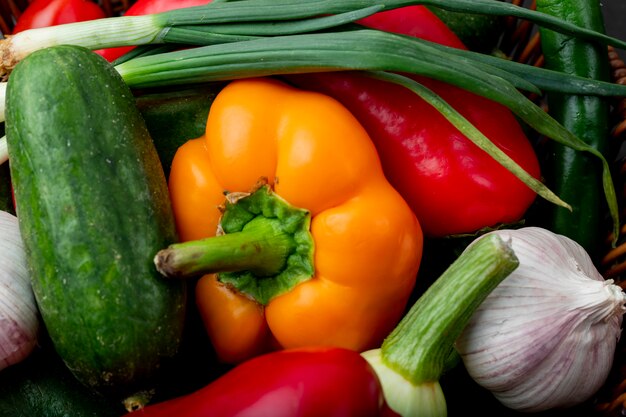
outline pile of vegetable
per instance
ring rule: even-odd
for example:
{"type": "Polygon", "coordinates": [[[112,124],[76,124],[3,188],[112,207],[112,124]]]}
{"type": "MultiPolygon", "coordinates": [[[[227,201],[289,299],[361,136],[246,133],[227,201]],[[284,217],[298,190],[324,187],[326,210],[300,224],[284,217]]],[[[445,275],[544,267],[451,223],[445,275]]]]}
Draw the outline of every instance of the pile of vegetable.
{"type": "Polygon", "coordinates": [[[485,408],[504,417],[532,413],[591,415],[614,366],[626,302],[621,286],[597,272],[602,243],[608,235],[614,246],[620,236],[619,200],[612,165],[615,151],[607,143],[611,99],[626,96],[626,86],[610,82],[606,45],[624,48],[626,42],[605,34],[597,0],[575,9],[569,2],[539,2],[537,11],[496,0],[379,1],[219,0],[138,0],[121,16],[107,17],[97,4],[84,0],[34,0],[0,45],[0,118],[5,135],[0,141],[0,247],[0,412],[7,415],[140,416],[447,416],[468,412],[461,400],[469,395],[485,401],[485,408]],[[537,24],[552,59],[543,69],[498,57],[495,43],[476,43],[476,31],[458,23],[469,13],[491,39],[502,34],[502,17],[511,16],[537,24]],[[547,95],[548,111],[528,96],[547,95]]]}

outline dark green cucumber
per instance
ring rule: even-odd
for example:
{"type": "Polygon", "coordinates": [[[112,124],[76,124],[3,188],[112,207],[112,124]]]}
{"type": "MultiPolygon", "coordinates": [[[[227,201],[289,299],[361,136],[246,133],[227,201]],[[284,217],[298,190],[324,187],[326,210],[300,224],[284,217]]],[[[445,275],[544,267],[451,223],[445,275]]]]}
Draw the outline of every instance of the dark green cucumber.
{"type": "Polygon", "coordinates": [[[98,391],[112,395],[126,395],[150,385],[159,368],[177,353],[184,325],[186,302],[185,283],[164,280],[154,268],[153,258],[157,251],[177,240],[166,182],[156,150],[130,90],[110,64],[94,53],[77,46],[56,46],[33,53],[16,67],[8,82],[6,108],[7,140],[18,217],[33,278],[33,287],[43,320],[56,350],[78,380],[98,391]]]}
{"type": "Polygon", "coordinates": [[[136,103],[146,123],[160,158],[166,176],[168,178],[172,160],[177,149],[187,141],[203,135],[205,131],[208,113],[214,99],[225,83],[209,83],[209,84],[192,88],[136,94],[136,103]]]}

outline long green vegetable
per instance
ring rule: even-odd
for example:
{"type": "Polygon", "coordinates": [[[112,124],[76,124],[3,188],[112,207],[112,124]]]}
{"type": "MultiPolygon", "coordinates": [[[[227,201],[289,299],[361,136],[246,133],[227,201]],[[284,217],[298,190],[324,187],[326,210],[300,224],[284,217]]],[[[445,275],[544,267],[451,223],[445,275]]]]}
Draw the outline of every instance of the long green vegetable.
{"type": "Polygon", "coordinates": [[[626,85],[615,84],[606,80],[594,79],[571,73],[566,73],[548,68],[529,65],[492,55],[458,49],[434,43],[430,43],[432,47],[438,48],[447,53],[454,55],[467,62],[481,62],[499,68],[509,75],[516,75],[545,92],[556,92],[570,94],[578,94],[603,97],[622,96],[626,90],[626,85]]]}
{"type": "MultiPolygon", "coordinates": [[[[549,143],[547,147],[544,175],[547,183],[562,197],[572,204],[574,210],[561,210],[549,204],[542,213],[547,227],[557,233],[567,236],[576,241],[594,257],[598,256],[602,241],[605,237],[603,226],[605,209],[601,196],[601,179],[596,159],[559,144],[549,143]]],[[[550,91],[547,96],[549,113],[566,128],[599,152],[607,155],[610,147],[609,102],[602,98],[579,95],[569,95],[550,91]]],[[[542,28],[540,32],[546,67],[560,72],[606,81],[610,80],[610,70],[606,46],[576,39],[542,28]]],[[[596,31],[604,31],[603,14],[598,0],[537,0],[537,9],[596,31]]]]}

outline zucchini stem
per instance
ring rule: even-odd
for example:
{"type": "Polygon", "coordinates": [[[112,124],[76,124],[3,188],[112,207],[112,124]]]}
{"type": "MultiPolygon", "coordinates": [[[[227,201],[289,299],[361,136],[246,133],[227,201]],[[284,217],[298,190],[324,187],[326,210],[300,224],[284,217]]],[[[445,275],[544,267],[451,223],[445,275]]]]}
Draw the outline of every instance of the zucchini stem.
{"type": "Polygon", "coordinates": [[[442,375],[449,366],[449,360],[455,352],[455,343],[478,307],[499,284],[519,266],[519,261],[512,248],[512,242],[503,240],[499,235],[490,234],[474,240],[446,271],[424,292],[400,322],[383,342],[380,348],[367,351],[361,354],[376,371],[383,388],[384,395],[391,409],[403,416],[418,416],[447,417],[447,407],[445,397],[439,381],[442,375]]]}
{"type": "Polygon", "coordinates": [[[382,358],[387,365],[401,374],[415,385],[439,380],[454,349],[454,343],[463,330],[476,309],[495,287],[519,266],[519,261],[512,248],[511,242],[494,235],[488,235],[472,242],[447,270],[429,287],[385,340],[381,347],[382,358]]]}

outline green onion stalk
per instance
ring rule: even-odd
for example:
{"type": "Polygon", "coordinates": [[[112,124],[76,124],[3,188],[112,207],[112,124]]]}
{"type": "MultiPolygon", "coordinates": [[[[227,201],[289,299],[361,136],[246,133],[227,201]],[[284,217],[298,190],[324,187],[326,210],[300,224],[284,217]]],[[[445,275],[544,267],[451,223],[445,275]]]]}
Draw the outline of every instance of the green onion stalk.
{"type": "Polygon", "coordinates": [[[363,352],[362,356],[373,366],[380,380],[387,403],[400,416],[447,417],[447,404],[439,380],[448,368],[449,360],[455,353],[454,344],[475,311],[492,290],[519,266],[519,261],[513,250],[510,242],[491,235],[474,241],[465,250],[435,282],[424,292],[378,349],[363,352]]]}
{"type": "Polygon", "coordinates": [[[599,41],[621,48],[626,48],[626,43],[602,33],[579,27],[559,18],[505,2],[493,0],[321,0],[306,1],[298,0],[240,0],[236,1],[216,1],[205,5],[179,9],[143,16],[121,16],[28,30],[9,37],[0,44],[0,75],[6,76],[21,59],[38,49],[61,44],[72,44],[86,47],[92,50],[120,46],[131,46],[170,42],[188,44],[211,41],[217,43],[242,40],[258,36],[272,36],[316,31],[346,24],[379,11],[414,5],[428,5],[452,11],[517,17],[531,21],[541,26],[566,34],[586,39],[599,41]]]}

